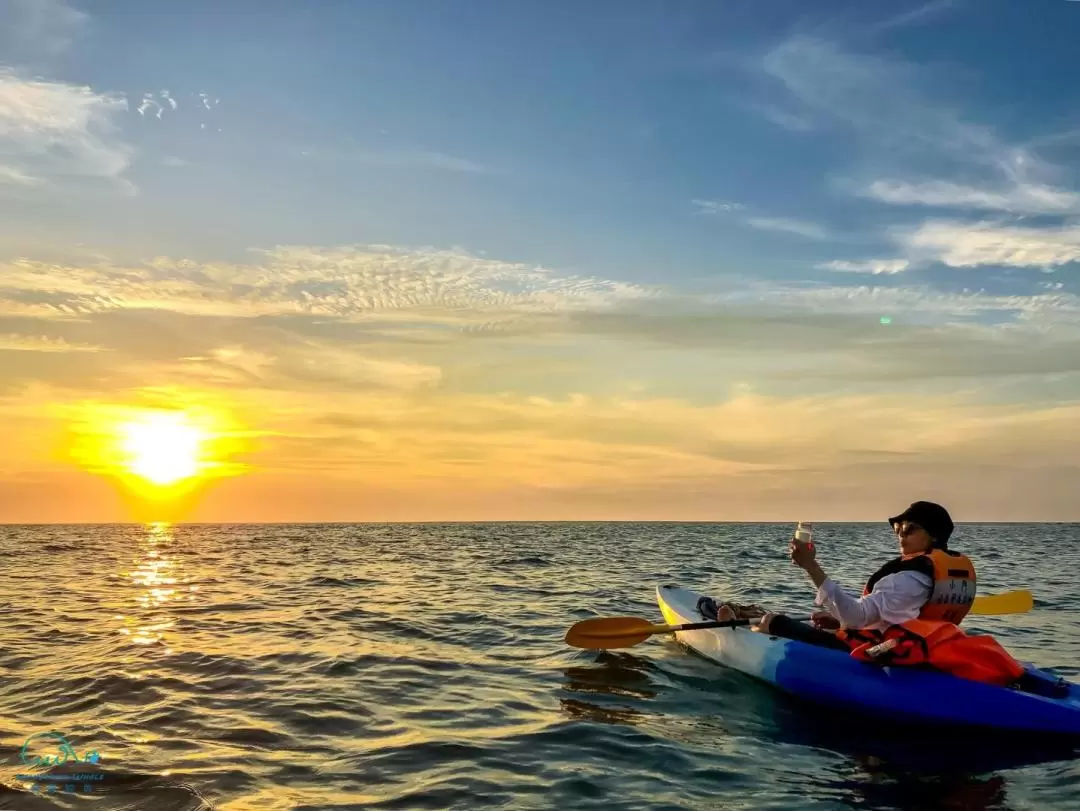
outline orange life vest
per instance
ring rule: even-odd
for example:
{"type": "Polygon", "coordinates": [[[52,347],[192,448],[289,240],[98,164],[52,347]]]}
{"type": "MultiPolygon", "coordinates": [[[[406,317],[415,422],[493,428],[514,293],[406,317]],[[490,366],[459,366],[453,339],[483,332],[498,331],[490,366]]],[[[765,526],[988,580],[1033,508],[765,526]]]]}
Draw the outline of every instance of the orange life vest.
{"type": "Polygon", "coordinates": [[[868,581],[863,591],[864,596],[871,593],[880,578],[902,571],[918,571],[933,577],[931,594],[916,619],[891,626],[884,631],[865,629],[841,629],[836,635],[848,644],[853,658],[882,665],[926,665],[962,678],[1001,685],[1010,684],[1022,676],[1026,670],[990,636],[968,636],[958,626],[970,610],[975,598],[976,580],[973,563],[963,554],[935,549],[925,553],[898,558],[884,565],[868,581]]]}
{"type": "Polygon", "coordinates": [[[883,577],[903,571],[915,571],[928,575],[932,580],[932,591],[930,597],[919,613],[919,620],[938,620],[959,624],[970,610],[976,596],[976,578],[974,566],[969,558],[961,553],[938,549],[934,549],[927,552],[897,558],[887,563],[870,577],[862,592],[864,596],[870,594],[878,581],[883,577]]]}
{"type": "Polygon", "coordinates": [[[872,636],[848,642],[854,645],[850,654],[856,659],[885,666],[903,666],[926,665],[958,677],[1003,686],[1010,685],[1024,675],[1026,669],[1017,661],[993,638],[985,635],[969,636],[955,624],[943,621],[917,619],[889,627],[883,632],[871,632],[872,636]]]}

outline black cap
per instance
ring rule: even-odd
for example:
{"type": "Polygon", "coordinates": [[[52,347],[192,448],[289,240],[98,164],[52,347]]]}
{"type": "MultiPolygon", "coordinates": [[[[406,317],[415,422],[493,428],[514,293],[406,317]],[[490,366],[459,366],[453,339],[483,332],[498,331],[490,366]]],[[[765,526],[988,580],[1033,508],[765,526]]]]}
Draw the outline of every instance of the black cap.
{"type": "Polygon", "coordinates": [[[904,512],[889,519],[890,525],[894,527],[898,522],[909,521],[917,524],[924,528],[942,547],[946,546],[954,528],[953,522],[947,510],[939,504],[926,501],[915,501],[904,512]]]}

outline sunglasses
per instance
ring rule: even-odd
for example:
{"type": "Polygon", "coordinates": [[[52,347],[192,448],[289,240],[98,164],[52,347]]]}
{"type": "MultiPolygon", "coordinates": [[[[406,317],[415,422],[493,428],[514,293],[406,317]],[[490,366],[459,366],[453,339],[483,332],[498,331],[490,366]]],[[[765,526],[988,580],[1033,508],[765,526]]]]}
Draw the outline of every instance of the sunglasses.
{"type": "Polygon", "coordinates": [[[905,537],[916,532],[923,529],[920,525],[913,523],[897,524],[896,531],[898,536],[905,537]]]}

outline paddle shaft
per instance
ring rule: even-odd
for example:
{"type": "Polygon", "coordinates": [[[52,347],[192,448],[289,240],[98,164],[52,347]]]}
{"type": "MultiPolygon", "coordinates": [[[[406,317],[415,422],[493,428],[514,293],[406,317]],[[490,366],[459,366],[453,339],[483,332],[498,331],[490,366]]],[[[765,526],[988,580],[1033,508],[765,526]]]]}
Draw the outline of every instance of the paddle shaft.
{"type": "MultiPolygon", "coordinates": [[[[589,636],[600,639],[605,638],[621,638],[629,635],[671,633],[685,631],[732,627],[745,626],[756,623],[759,618],[753,619],[737,619],[722,621],[705,621],[675,625],[657,624],[634,629],[632,631],[620,630],[609,632],[600,631],[590,632],[589,636]]],[[[793,618],[799,621],[809,621],[810,617],[793,618]]]]}
{"type": "MultiPolygon", "coordinates": [[[[723,621],[707,621],[695,623],[686,623],[678,625],[663,625],[653,626],[656,633],[686,631],[715,628],[734,627],[748,625],[756,623],[759,618],[753,619],[743,619],[723,621]]],[[[810,620],[810,617],[797,617],[792,619],[796,621],[805,622],[810,620]]]]}

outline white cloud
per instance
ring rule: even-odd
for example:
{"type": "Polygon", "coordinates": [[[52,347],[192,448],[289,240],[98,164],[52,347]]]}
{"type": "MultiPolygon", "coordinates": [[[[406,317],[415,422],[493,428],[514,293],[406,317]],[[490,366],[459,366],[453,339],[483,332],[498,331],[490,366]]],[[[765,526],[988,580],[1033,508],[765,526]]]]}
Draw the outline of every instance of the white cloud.
{"type": "Polygon", "coordinates": [[[331,318],[429,319],[460,327],[475,326],[503,318],[607,308],[657,295],[657,290],[624,282],[558,273],[538,266],[481,258],[461,251],[411,250],[383,246],[337,248],[283,247],[261,253],[266,264],[198,264],[185,260],[158,259],[139,267],[65,266],[22,260],[0,266],[0,312],[8,310],[2,299],[20,309],[31,303],[59,313],[82,314],[124,309],[168,310],[192,315],[231,316],[314,315],[331,318]]]}
{"type": "Polygon", "coordinates": [[[743,210],[746,207],[740,203],[725,201],[702,199],[695,199],[691,202],[697,210],[697,213],[705,215],[718,215],[727,212],[743,210]]]}
{"type": "Polygon", "coordinates": [[[144,116],[148,111],[153,112],[160,112],[162,108],[161,107],[154,98],[152,93],[144,93],[136,111],[140,116],[144,116]]]}
{"type": "Polygon", "coordinates": [[[1047,268],[1080,261],[1080,225],[1041,228],[1006,225],[990,222],[969,223],[956,221],[931,220],[912,231],[899,234],[898,240],[912,258],[936,260],[953,267],[974,267],[986,265],[1047,268]]]}
{"type": "Polygon", "coordinates": [[[904,259],[872,259],[868,260],[856,261],[837,260],[828,262],[818,266],[820,268],[840,272],[882,274],[896,274],[909,268],[909,262],[904,259]]]}
{"type": "Polygon", "coordinates": [[[823,227],[817,224],[803,220],[790,218],[762,217],[751,217],[746,219],[746,223],[757,229],[792,234],[814,240],[829,240],[829,235],[823,227]]]}
{"type": "MultiPolygon", "coordinates": [[[[1080,370],[1080,300],[1061,289],[1041,289],[1033,296],[994,296],[981,292],[946,293],[929,288],[865,284],[782,284],[735,280],[728,291],[709,296],[561,274],[533,265],[482,258],[461,252],[366,246],[330,249],[298,246],[262,252],[253,264],[205,263],[161,258],[136,266],[68,266],[26,261],[0,265],[0,315],[40,316],[71,344],[95,345],[115,350],[115,355],[91,357],[69,372],[89,387],[106,375],[114,386],[151,377],[203,385],[330,391],[455,389],[498,384],[544,391],[593,379],[598,389],[612,391],[613,379],[604,375],[634,351],[636,377],[669,383],[683,371],[717,362],[721,378],[784,381],[810,370],[823,381],[929,380],[951,375],[988,379],[1008,375],[1068,374],[1080,370]],[[894,318],[891,326],[876,323],[884,314],[894,318]]],[[[35,373],[25,356],[11,355],[9,382],[35,373]]],[[[873,259],[848,265],[872,274],[891,260],[873,259]]],[[[692,373],[680,385],[715,390],[720,384],[699,380],[692,373]]]]}
{"type": "Polygon", "coordinates": [[[993,210],[1016,213],[1043,214],[1066,213],[1080,211],[1080,193],[1055,188],[1039,184],[1021,183],[1006,188],[992,189],[975,187],[944,181],[933,181],[914,183],[892,180],[878,180],[871,183],[861,194],[890,204],[965,208],[979,210],[993,210]]]}
{"type": "Polygon", "coordinates": [[[129,164],[131,149],[117,137],[114,115],[127,107],[123,97],[97,93],[88,87],[53,81],[23,78],[10,72],[0,71],[0,161],[8,177],[22,177],[24,183],[38,181],[60,181],[74,176],[101,179],[126,184],[120,177],[129,164]]]}
{"type": "Polygon", "coordinates": [[[156,94],[152,92],[144,92],[136,111],[141,117],[145,117],[148,113],[158,120],[162,119],[168,104],[168,109],[175,112],[178,108],[178,103],[170,94],[168,90],[163,90],[156,94]]]}

